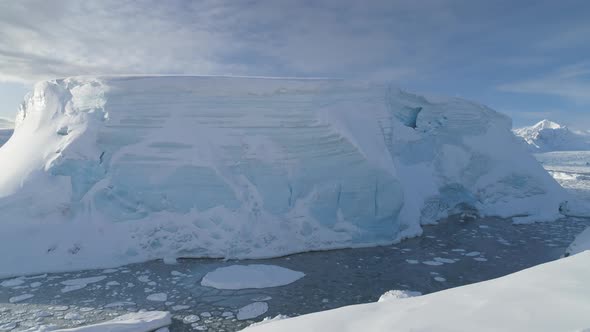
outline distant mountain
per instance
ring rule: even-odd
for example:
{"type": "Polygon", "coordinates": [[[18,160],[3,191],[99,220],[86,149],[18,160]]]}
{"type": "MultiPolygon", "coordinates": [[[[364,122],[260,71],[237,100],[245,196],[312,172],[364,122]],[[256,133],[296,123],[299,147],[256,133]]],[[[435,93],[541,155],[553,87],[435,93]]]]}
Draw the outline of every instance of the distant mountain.
{"type": "Polygon", "coordinates": [[[14,126],[14,122],[11,121],[6,119],[0,118],[0,146],[2,146],[12,135],[14,126]]]}
{"type": "Polygon", "coordinates": [[[533,126],[516,129],[512,131],[527,143],[531,151],[538,152],[563,151],[590,150],[590,132],[585,132],[573,131],[567,127],[548,120],[543,120],[533,126]]]}

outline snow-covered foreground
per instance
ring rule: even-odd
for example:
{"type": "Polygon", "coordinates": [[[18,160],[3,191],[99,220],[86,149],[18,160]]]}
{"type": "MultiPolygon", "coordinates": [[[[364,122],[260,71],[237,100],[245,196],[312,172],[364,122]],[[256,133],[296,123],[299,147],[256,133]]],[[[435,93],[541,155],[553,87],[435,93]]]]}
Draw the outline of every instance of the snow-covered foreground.
{"type": "Polygon", "coordinates": [[[539,332],[572,331],[585,331],[590,328],[590,250],[577,255],[535,267],[497,279],[422,296],[347,307],[264,324],[245,330],[249,331],[279,331],[284,332],[295,331],[319,331],[324,332],[365,331],[369,332],[386,331],[531,331],[539,332]]]}
{"type": "Polygon", "coordinates": [[[435,222],[451,213],[466,210],[485,216],[520,216],[518,221],[554,220],[565,193],[512,136],[510,119],[486,107],[458,99],[435,102],[385,86],[325,80],[206,77],[131,77],[97,78],[82,77],[38,83],[18,113],[14,135],[0,150],[0,251],[10,255],[0,255],[0,276],[114,266],[158,258],[195,257],[273,257],[301,251],[387,244],[422,233],[421,225],[435,222]]]}

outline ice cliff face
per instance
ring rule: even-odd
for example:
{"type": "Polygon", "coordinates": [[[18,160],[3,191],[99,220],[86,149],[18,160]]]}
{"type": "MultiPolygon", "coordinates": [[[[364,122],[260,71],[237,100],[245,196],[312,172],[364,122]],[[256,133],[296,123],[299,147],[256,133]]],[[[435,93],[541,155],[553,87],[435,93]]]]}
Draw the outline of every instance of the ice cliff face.
{"type": "Polygon", "coordinates": [[[567,127],[548,120],[544,120],[532,126],[513,130],[515,134],[523,139],[528,145],[530,151],[535,152],[567,151],[590,150],[590,134],[583,132],[576,132],[571,130],[567,127]]]}
{"type": "Polygon", "coordinates": [[[311,80],[211,77],[142,77],[94,78],[82,77],[38,83],[18,112],[15,134],[0,150],[0,251],[15,254],[0,256],[1,275],[21,273],[109,266],[164,257],[268,257],[308,250],[383,244],[421,233],[420,225],[433,222],[452,213],[467,210],[489,215],[526,217],[520,220],[554,219],[565,193],[512,136],[510,119],[485,107],[457,99],[437,103],[383,86],[328,80],[311,80]]]}

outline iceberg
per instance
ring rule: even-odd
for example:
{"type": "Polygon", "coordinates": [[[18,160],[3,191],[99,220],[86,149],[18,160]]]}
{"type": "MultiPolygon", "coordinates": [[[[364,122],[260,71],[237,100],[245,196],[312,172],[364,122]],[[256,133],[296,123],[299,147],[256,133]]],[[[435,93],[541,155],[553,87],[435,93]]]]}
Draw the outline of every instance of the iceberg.
{"type": "Polygon", "coordinates": [[[93,268],[104,268],[153,259],[185,257],[264,258],[304,251],[388,244],[421,234],[421,225],[434,223],[452,213],[469,212],[483,216],[520,217],[527,221],[555,219],[566,194],[511,133],[511,119],[482,105],[459,99],[431,100],[381,84],[323,79],[291,79],[235,77],[136,77],[76,77],[40,82],[25,99],[16,117],[14,134],[0,150],[0,253],[0,276],[93,268]]]}

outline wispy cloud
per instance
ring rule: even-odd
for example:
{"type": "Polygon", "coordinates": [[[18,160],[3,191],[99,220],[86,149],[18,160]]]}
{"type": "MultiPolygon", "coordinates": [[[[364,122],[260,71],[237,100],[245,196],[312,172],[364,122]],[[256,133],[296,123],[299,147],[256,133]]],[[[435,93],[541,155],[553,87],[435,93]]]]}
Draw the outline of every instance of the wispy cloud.
{"type": "Polygon", "coordinates": [[[564,66],[545,75],[535,78],[501,85],[497,88],[502,91],[520,93],[543,94],[550,95],[554,95],[569,99],[578,103],[590,103],[590,62],[584,62],[573,65],[564,66]]]}
{"type": "Polygon", "coordinates": [[[350,0],[334,1],[240,1],[218,0],[193,1],[117,0],[91,1],[57,0],[51,2],[26,0],[0,3],[0,80],[32,80],[49,77],[82,74],[159,73],[177,73],[275,75],[323,75],[336,73],[363,74],[372,75],[384,69],[393,74],[408,75],[432,54],[426,50],[443,42],[443,33],[431,33],[445,26],[451,26],[454,19],[447,9],[446,1],[426,0],[416,4],[409,2],[372,1],[368,7],[364,2],[350,0]],[[428,18],[423,22],[414,19],[424,15],[428,18]]]}

